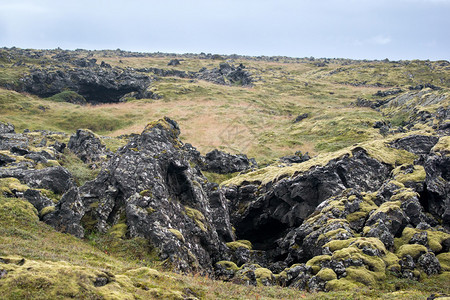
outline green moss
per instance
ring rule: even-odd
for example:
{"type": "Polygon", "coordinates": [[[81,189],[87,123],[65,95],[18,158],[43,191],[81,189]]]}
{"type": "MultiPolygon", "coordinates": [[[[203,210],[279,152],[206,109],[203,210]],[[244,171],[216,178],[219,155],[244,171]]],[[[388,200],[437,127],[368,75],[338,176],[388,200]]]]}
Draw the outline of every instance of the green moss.
{"type": "Polygon", "coordinates": [[[410,165],[418,157],[414,154],[404,150],[392,148],[386,145],[388,141],[377,140],[363,145],[363,147],[368,153],[372,157],[380,161],[390,165],[395,166],[409,163],[410,165]]]}
{"type": "Polygon", "coordinates": [[[238,271],[239,269],[235,263],[230,261],[220,261],[215,264],[217,264],[223,267],[228,270],[238,271]]]}
{"type": "Polygon", "coordinates": [[[171,233],[177,237],[177,239],[184,243],[185,241],[184,237],[180,231],[172,228],[168,229],[171,233]]]}
{"type": "Polygon", "coordinates": [[[376,250],[380,253],[381,257],[382,256],[386,255],[387,251],[384,244],[377,238],[371,237],[361,237],[363,238],[358,238],[349,245],[355,246],[360,249],[369,248],[376,250]]]}
{"type": "Polygon", "coordinates": [[[124,274],[133,279],[146,280],[163,276],[159,271],[146,267],[139,267],[141,268],[132,269],[125,272],[124,274]]]}
{"type": "Polygon", "coordinates": [[[363,267],[357,267],[351,266],[347,268],[346,269],[347,276],[345,278],[348,280],[361,283],[365,285],[374,286],[376,285],[376,279],[374,275],[374,272],[372,272],[363,267]]]}
{"type": "Polygon", "coordinates": [[[19,192],[24,192],[30,188],[26,185],[22,184],[18,179],[10,177],[5,177],[7,178],[0,178],[0,190],[1,194],[13,194],[12,190],[15,190],[19,192]]]}
{"type": "Polygon", "coordinates": [[[401,272],[401,268],[400,264],[396,263],[397,264],[393,264],[388,267],[387,270],[394,273],[398,273],[397,274],[401,272]]]}
{"type": "Polygon", "coordinates": [[[69,298],[79,297],[82,298],[97,298],[101,295],[95,290],[94,281],[101,273],[91,269],[74,266],[64,262],[42,262],[31,260],[26,260],[22,266],[9,264],[0,264],[1,268],[8,270],[8,276],[1,281],[0,288],[0,294],[7,299],[46,299],[69,298]]]}
{"type": "Polygon", "coordinates": [[[41,192],[41,194],[50,199],[55,203],[59,202],[61,195],[57,194],[56,195],[53,191],[46,189],[36,189],[41,192]]]}
{"type": "Polygon", "coordinates": [[[38,215],[37,211],[31,203],[22,199],[12,198],[0,198],[0,219],[10,225],[28,223],[32,224],[39,221],[38,215]]]}
{"type": "Polygon", "coordinates": [[[439,152],[444,152],[447,157],[450,153],[450,136],[443,136],[439,138],[439,140],[432,149],[432,151],[439,152]]]}
{"type": "Polygon", "coordinates": [[[438,231],[426,230],[428,238],[428,245],[433,252],[437,253],[441,252],[443,247],[442,244],[445,240],[450,239],[450,234],[444,232],[438,231]]]}
{"type": "Polygon", "coordinates": [[[124,146],[128,143],[128,140],[125,138],[120,138],[114,137],[116,138],[108,137],[101,137],[101,141],[106,147],[106,148],[115,153],[120,148],[124,146]]]}
{"type": "Polygon", "coordinates": [[[336,274],[332,269],[328,268],[324,268],[322,269],[315,275],[325,281],[329,281],[337,279],[337,275],[336,274]]]}
{"type": "Polygon", "coordinates": [[[50,213],[54,212],[56,210],[55,206],[49,206],[42,208],[39,214],[41,218],[50,213]]]}
{"type": "Polygon", "coordinates": [[[252,245],[250,241],[244,240],[236,240],[238,241],[230,242],[226,243],[227,247],[228,247],[232,250],[235,251],[237,248],[242,247],[247,249],[250,250],[252,249],[252,245]]]}
{"type": "Polygon", "coordinates": [[[318,255],[320,256],[316,256],[306,262],[306,266],[310,266],[311,267],[314,274],[316,274],[320,271],[322,263],[322,262],[331,260],[332,257],[329,255],[318,255]]]}
{"type": "Polygon", "coordinates": [[[413,228],[407,227],[403,230],[401,238],[395,238],[394,241],[395,249],[399,249],[403,245],[409,243],[414,234],[423,232],[427,232],[427,237],[428,245],[433,252],[438,253],[443,250],[442,244],[446,239],[450,238],[450,234],[443,232],[439,231],[427,230],[421,230],[413,228]]]}
{"type": "Polygon", "coordinates": [[[445,252],[447,253],[442,253],[437,255],[436,258],[438,259],[441,266],[442,270],[446,272],[450,272],[450,252],[445,252]]]}
{"type": "Polygon", "coordinates": [[[405,256],[405,255],[409,255],[415,259],[416,259],[421,255],[428,252],[426,247],[422,245],[418,244],[405,244],[401,246],[400,246],[397,252],[396,251],[397,256],[401,258],[405,256]]]}
{"type": "Polygon", "coordinates": [[[202,231],[207,232],[207,229],[204,223],[206,220],[204,216],[200,211],[187,206],[185,206],[185,212],[188,217],[193,220],[196,224],[202,231]]]}
{"type": "Polygon", "coordinates": [[[382,204],[380,206],[373,214],[382,213],[387,213],[390,211],[395,210],[399,210],[401,205],[401,202],[399,201],[387,201],[389,202],[385,202],[382,204]]]}
{"type": "Polygon", "coordinates": [[[275,278],[273,274],[269,269],[265,268],[256,268],[254,271],[258,286],[259,285],[266,285],[263,283],[267,282],[271,283],[275,278]]]}
{"type": "Polygon", "coordinates": [[[363,287],[364,285],[358,282],[353,281],[346,278],[343,278],[339,279],[335,279],[327,282],[325,288],[329,291],[351,291],[355,289],[363,287]]]}
{"type": "Polygon", "coordinates": [[[358,211],[347,215],[346,218],[346,220],[350,223],[358,221],[361,219],[365,219],[366,218],[368,213],[366,213],[368,212],[358,211]]]}
{"type": "Polygon", "coordinates": [[[124,238],[127,232],[128,228],[127,224],[123,223],[119,223],[111,227],[111,229],[107,232],[111,235],[117,238],[124,238]]]}
{"type": "Polygon", "coordinates": [[[240,185],[243,181],[254,182],[260,182],[261,184],[265,184],[271,181],[275,181],[279,178],[283,178],[287,176],[291,176],[302,173],[307,171],[311,168],[317,166],[324,166],[331,160],[339,158],[345,155],[351,155],[351,152],[347,149],[343,150],[330,153],[324,154],[320,154],[305,162],[293,165],[289,167],[285,166],[281,168],[278,166],[271,166],[241,175],[235,177],[222,183],[221,185],[240,185]]]}
{"type": "Polygon", "coordinates": [[[149,208],[146,208],[146,210],[149,215],[153,214],[153,213],[157,210],[151,207],[147,207],[149,208]]]}
{"type": "Polygon", "coordinates": [[[391,252],[387,252],[385,256],[383,257],[382,258],[385,263],[387,267],[390,266],[394,266],[398,265],[399,259],[395,254],[391,252]]]}
{"type": "Polygon", "coordinates": [[[381,247],[381,254],[385,245],[381,246],[374,240],[368,240],[364,238],[358,238],[350,247],[335,251],[332,256],[333,260],[343,261],[348,259],[355,260],[362,260],[366,266],[367,266],[373,271],[370,271],[371,276],[372,276],[378,280],[381,280],[385,278],[385,273],[386,265],[385,261],[381,258],[376,256],[371,256],[364,253],[362,251],[359,247],[363,246],[375,248],[381,247]]]}
{"type": "Polygon", "coordinates": [[[354,241],[357,238],[350,238],[352,239],[342,240],[333,240],[325,244],[323,247],[329,247],[330,251],[335,252],[333,251],[341,250],[341,249],[349,247],[350,243],[354,241]]]}
{"type": "Polygon", "coordinates": [[[231,179],[239,174],[239,172],[232,173],[226,174],[220,174],[211,172],[203,171],[202,170],[202,174],[206,177],[209,182],[213,182],[219,184],[220,184],[223,182],[231,179]]]}
{"type": "Polygon", "coordinates": [[[403,165],[396,168],[392,171],[394,176],[397,181],[404,184],[404,183],[409,182],[422,182],[425,180],[426,174],[423,166],[419,165],[413,165],[414,171],[410,173],[405,172],[401,169],[409,165],[403,165]]]}
{"type": "Polygon", "coordinates": [[[38,163],[35,168],[38,169],[42,169],[50,167],[55,167],[60,166],[59,162],[55,160],[48,160],[47,162],[43,163],[38,163]]]}
{"type": "Polygon", "coordinates": [[[62,92],[54,95],[48,98],[47,99],[51,101],[60,102],[67,102],[77,104],[87,104],[86,100],[84,97],[73,91],[64,91],[62,92]]]}
{"type": "Polygon", "coordinates": [[[65,149],[63,157],[59,162],[65,168],[72,174],[74,178],[76,183],[80,186],[86,182],[92,180],[97,176],[100,171],[100,169],[93,170],[89,165],[85,164],[73,153],[69,149],[65,149]]]}
{"type": "Polygon", "coordinates": [[[174,284],[176,278],[170,278],[155,270],[145,267],[141,267],[129,270],[122,274],[115,275],[107,271],[100,271],[90,267],[82,267],[63,262],[38,261],[26,259],[22,265],[0,263],[0,267],[8,271],[8,276],[2,279],[0,286],[0,294],[6,299],[67,299],[71,298],[90,299],[174,299],[185,299],[184,294],[181,290],[181,286],[174,284]],[[99,287],[94,284],[100,278],[106,279],[108,283],[99,287]],[[159,283],[165,283],[164,287],[159,283]]]}
{"type": "Polygon", "coordinates": [[[402,201],[407,200],[413,198],[418,198],[418,193],[414,191],[411,189],[403,189],[403,190],[397,193],[391,197],[390,201],[398,201],[398,200],[402,201]]]}
{"type": "Polygon", "coordinates": [[[405,245],[403,244],[408,244],[411,239],[415,233],[419,232],[418,230],[410,227],[405,227],[400,238],[395,238],[394,241],[394,247],[396,251],[401,247],[399,246],[405,245]]]}
{"type": "Polygon", "coordinates": [[[153,194],[151,190],[142,190],[139,194],[141,195],[139,196],[148,197],[153,197],[153,194]]]}
{"type": "Polygon", "coordinates": [[[339,229],[329,231],[325,233],[320,235],[318,239],[318,241],[322,240],[323,238],[332,239],[337,235],[343,233],[348,233],[348,231],[342,228],[337,228],[339,229]]]}

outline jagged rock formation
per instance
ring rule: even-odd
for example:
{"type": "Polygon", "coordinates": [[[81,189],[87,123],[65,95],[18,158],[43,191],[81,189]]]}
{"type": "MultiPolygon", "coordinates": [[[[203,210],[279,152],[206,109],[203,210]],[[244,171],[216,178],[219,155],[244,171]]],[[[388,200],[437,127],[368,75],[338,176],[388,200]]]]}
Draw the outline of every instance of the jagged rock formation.
{"type": "Polygon", "coordinates": [[[91,67],[88,63],[87,67],[82,68],[66,69],[56,71],[38,70],[32,71],[30,75],[21,79],[21,90],[27,92],[43,97],[49,97],[67,90],[73,91],[83,96],[89,103],[117,102],[124,96],[130,93],[134,93],[133,96],[137,98],[152,98],[152,93],[146,89],[151,83],[150,77],[133,72],[99,67],[91,67]]]}
{"type": "Polygon", "coordinates": [[[0,121],[0,134],[2,134],[15,133],[15,129],[14,125],[13,125],[9,123],[4,123],[0,121]]]}
{"type": "Polygon", "coordinates": [[[79,129],[75,134],[71,136],[68,144],[68,148],[74,153],[85,163],[92,163],[99,162],[105,157],[107,153],[106,148],[101,142],[98,136],[89,130],[83,129],[79,129]]]}
{"type": "Polygon", "coordinates": [[[200,69],[198,72],[188,72],[179,70],[171,69],[149,68],[140,68],[135,70],[139,72],[152,73],[158,76],[166,77],[169,76],[173,76],[183,78],[187,78],[203,80],[211,82],[222,85],[230,85],[251,86],[254,80],[251,76],[251,74],[245,70],[245,66],[241,64],[237,67],[234,66],[227,63],[221,63],[218,68],[209,69],[205,68],[200,69]]]}
{"type": "Polygon", "coordinates": [[[308,161],[311,169],[301,169],[286,178],[282,175],[265,182],[261,182],[261,172],[250,173],[239,180],[233,179],[222,188],[224,194],[231,203],[231,220],[236,229],[236,237],[251,240],[254,250],[248,250],[244,260],[237,265],[221,261],[215,266],[218,277],[233,281],[246,281],[251,284],[261,283],[261,279],[273,278],[265,284],[280,284],[315,290],[330,290],[376,284],[385,277],[388,270],[403,278],[418,279],[421,271],[428,275],[441,273],[441,268],[438,257],[448,254],[450,240],[448,214],[449,201],[448,160],[448,137],[410,135],[387,143],[388,151],[401,151],[390,155],[404,156],[404,161],[395,163],[384,158],[372,148],[356,147],[351,152],[332,159],[323,166],[315,166],[314,161],[308,161]],[[263,277],[252,264],[258,264],[270,268],[263,277]],[[246,276],[242,275],[242,270],[247,270],[246,276]],[[297,269],[302,271],[293,273],[297,269]]]}
{"type": "MultiPolygon", "coordinates": [[[[196,72],[172,69],[148,68],[123,68],[111,65],[103,61],[99,64],[89,51],[83,58],[80,51],[32,51],[13,48],[0,53],[0,60],[8,61],[18,60],[12,67],[23,67],[28,69],[22,77],[12,82],[1,83],[3,87],[21,92],[26,92],[43,97],[53,97],[52,100],[63,101],[82,105],[87,102],[93,104],[122,102],[131,99],[160,99],[159,95],[151,91],[150,86],[154,80],[158,80],[158,76],[171,76],[209,81],[216,84],[229,85],[251,86],[254,80],[242,64],[236,67],[227,63],[221,63],[218,68],[209,69],[203,68],[196,72]],[[32,59],[35,64],[28,64],[23,61],[32,59]],[[46,64],[52,64],[51,68],[46,64]]],[[[180,64],[179,59],[172,59],[168,65],[175,66],[180,64]]]]}
{"type": "Polygon", "coordinates": [[[245,67],[241,64],[237,67],[235,67],[226,63],[221,63],[218,69],[216,68],[209,70],[205,68],[202,69],[197,73],[196,78],[204,80],[211,81],[218,84],[234,84],[239,85],[248,86],[252,84],[252,79],[247,71],[244,71],[245,67]]]}
{"type": "MultiPolygon", "coordinates": [[[[179,128],[175,122],[167,118],[147,126],[143,132],[115,154],[104,167],[96,179],[80,188],[80,194],[86,210],[85,221],[94,220],[96,230],[104,232],[118,223],[123,217],[126,221],[127,230],[129,237],[144,237],[160,250],[161,259],[167,259],[167,264],[179,270],[196,270],[211,271],[213,262],[220,258],[226,247],[220,240],[213,222],[212,211],[206,190],[206,181],[198,169],[190,166],[186,153],[181,149],[182,143],[178,140],[179,128]]],[[[232,236],[231,226],[225,229],[222,224],[222,231],[227,231],[228,236],[232,236]]],[[[225,207],[224,203],[220,203],[223,199],[219,197],[215,200],[221,207],[225,207]]]]}
{"type": "Polygon", "coordinates": [[[160,97],[148,89],[152,81],[150,77],[144,74],[140,74],[136,72],[152,73],[159,76],[174,76],[182,78],[194,78],[213,82],[217,84],[228,85],[233,84],[247,86],[251,85],[252,79],[249,73],[244,70],[244,66],[241,65],[237,67],[231,66],[225,63],[220,65],[220,68],[216,68],[209,70],[205,68],[195,72],[188,72],[176,70],[167,70],[155,68],[144,68],[133,70],[129,69],[123,70],[116,68],[95,65],[95,62],[87,63],[83,59],[81,64],[78,60],[73,63],[80,67],[71,69],[65,68],[55,71],[42,69],[34,70],[28,75],[21,79],[20,85],[17,90],[31,93],[43,97],[50,97],[69,90],[82,96],[77,98],[73,95],[70,97],[62,97],[68,102],[74,102],[83,104],[84,99],[90,103],[107,103],[125,101],[130,97],[138,99],[144,98],[157,99],[160,97]]]}

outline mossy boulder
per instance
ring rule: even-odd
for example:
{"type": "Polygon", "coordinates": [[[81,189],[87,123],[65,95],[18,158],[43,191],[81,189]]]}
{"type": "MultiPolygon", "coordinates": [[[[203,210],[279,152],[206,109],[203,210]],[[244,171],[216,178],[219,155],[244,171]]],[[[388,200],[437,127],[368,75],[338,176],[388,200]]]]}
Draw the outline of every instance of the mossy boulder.
{"type": "Polygon", "coordinates": [[[332,269],[328,268],[323,268],[315,275],[321,278],[321,279],[325,281],[329,281],[337,279],[337,275],[336,274],[332,269]]]}
{"type": "Polygon", "coordinates": [[[266,268],[257,268],[254,270],[255,278],[256,276],[257,285],[270,286],[275,284],[275,277],[271,270],[270,270],[266,268]]]}
{"type": "Polygon", "coordinates": [[[364,287],[365,285],[359,282],[349,279],[345,278],[341,278],[339,279],[335,279],[327,282],[327,283],[325,287],[327,291],[349,291],[364,287]]]}
{"type": "Polygon", "coordinates": [[[445,252],[447,253],[442,253],[436,256],[437,260],[438,259],[442,269],[445,272],[450,272],[450,252],[445,252]]]}
{"type": "Polygon", "coordinates": [[[428,252],[427,248],[425,246],[417,244],[405,244],[401,246],[400,246],[396,253],[398,257],[402,258],[403,257],[409,254],[412,258],[416,259],[423,254],[428,252]]]}
{"type": "Polygon", "coordinates": [[[252,245],[250,241],[246,240],[236,240],[238,241],[230,242],[226,243],[227,247],[234,251],[241,247],[247,249],[247,250],[251,250],[252,249],[252,245]]]}
{"type": "Polygon", "coordinates": [[[0,191],[2,194],[11,195],[15,195],[16,192],[22,192],[22,193],[29,189],[28,185],[23,184],[16,178],[10,177],[6,177],[8,178],[0,178],[0,191]]]}

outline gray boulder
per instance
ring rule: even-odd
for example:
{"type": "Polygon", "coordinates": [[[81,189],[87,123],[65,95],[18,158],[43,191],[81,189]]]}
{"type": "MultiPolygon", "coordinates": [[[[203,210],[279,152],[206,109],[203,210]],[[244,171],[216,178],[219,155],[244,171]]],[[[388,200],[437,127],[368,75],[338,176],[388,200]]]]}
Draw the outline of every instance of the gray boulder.
{"type": "Polygon", "coordinates": [[[5,123],[1,121],[0,122],[0,134],[9,133],[15,133],[15,129],[14,125],[13,125],[9,123],[5,123]]]}
{"type": "Polygon", "coordinates": [[[208,153],[207,153],[203,159],[204,163],[201,167],[202,170],[221,174],[226,174],[244,171],[257,167],[256,161],[254,159],[250,159],[244,154],[233,155],[228,153],[223,152],[216,149],[208,153]]]}
{"type": "Polygon", "coordinates": [[[78,129],[76,133],[71,136],[68,144],[68,148],[74,153],[85,163],[92,163],[101,161],[106,154],[106,148],[101,142],[99,138],[91,131],[82,129],[78,129]]]}

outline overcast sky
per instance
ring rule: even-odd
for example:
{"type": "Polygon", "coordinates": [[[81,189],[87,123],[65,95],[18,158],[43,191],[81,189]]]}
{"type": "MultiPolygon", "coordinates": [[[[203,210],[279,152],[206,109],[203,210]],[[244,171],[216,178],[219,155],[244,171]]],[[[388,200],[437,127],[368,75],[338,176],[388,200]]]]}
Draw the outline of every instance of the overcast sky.
{"type": "Polygon", "coordinates": [[[59,47],[65,49],[117,49],[147,52],[204,53],[259,55],[282,55],[296,57],[316,57],[368,59],[428,59],[433,60],[450,59],[450,0],[225,0],[151,0],[147,1],[133,0],[122,1],[116,0],[0,0],[0,47],[10,47],[50,49],[59,47]]]}

